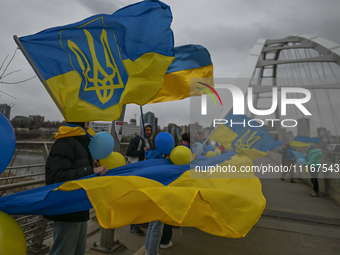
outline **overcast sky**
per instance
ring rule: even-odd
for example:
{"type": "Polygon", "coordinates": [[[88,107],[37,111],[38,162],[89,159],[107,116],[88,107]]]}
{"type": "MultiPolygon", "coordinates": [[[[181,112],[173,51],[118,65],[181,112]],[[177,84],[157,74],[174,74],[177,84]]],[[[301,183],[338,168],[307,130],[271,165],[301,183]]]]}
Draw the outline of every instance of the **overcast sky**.
{"type": "MultiPolygon", "coordinates": [[[[210,52],[214,67],[214,77],[225,78],[238,77],[244,63],[251,49],[259,39],[278,39],[298,33],[311,34],[325,38],[339,44],[340,40],[339,26],[340,22],[340,0],[288,0],[282,1],[268,0],[170,0],[164,2],[170,6],[173,14],[172,28],[175,40],[175,46],[187,44],[200,44],[206,47],[210,52]]],[[[50,27],[65,25],[76,22],[93,15],[102,13],[110,14],[127,5],[138,2],[130,0],[47,0],[8,0],[2,2],[0,12],[1,35],[0,46],[0,64],[9,54],[9,59],[15,50],[16,46],[12,35],[23,36],[33,34],[50,27]]],[[[10,85],[0,84],[0,103],[15,104],[11,113],[11,119],[17,115],[44,115],[46,120],[62,122],[63,118],[37,77],[25,83],[10,85]]],[[[180,101],[143,106],[144,112],[151,111],[155,113],[161,127],[170,122],[180,125],[189,124],[189,99],[180,101]]],[[[7,72],[22,70],[5,78],[4,81],[15,82],[35,76],[34,72],[20,51],[18,51],[7,72]]],[[[138,122],[140,113],[139,106],[128,104],[124,120],[130,120],[136,113],[138,122]]]]}

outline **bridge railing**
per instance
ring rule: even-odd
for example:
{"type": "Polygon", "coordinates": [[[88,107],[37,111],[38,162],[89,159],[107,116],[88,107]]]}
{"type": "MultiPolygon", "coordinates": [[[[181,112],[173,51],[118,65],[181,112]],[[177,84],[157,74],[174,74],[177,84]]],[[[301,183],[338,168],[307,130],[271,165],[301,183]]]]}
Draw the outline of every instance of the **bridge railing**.
{"type": "MultiPolygon", "coordinates": [[[[335,161],[329,161],[325,159],[325,155],[324,153],[321,159],[321,164],[323,164],[319,170],[318,178],[319,182],[319,188],[320,192],[326,194],[330,198],[340,204],[340,153],[332,153],[336,154],[335,161]],[[327,167],[327,171],[323,168],[323,167],[327,167]]],[[[311,176],[305,170],[303,171],[298,171],[294,174],[294,178],[299,178],[302,180],[306,181],[307,184],[312,185],[310,180],[311,176]]],[[[282,161],[282,155],[277,152],[279,151],[276,150],[269,152],[268,156],[279,165],[282,161]]],[[[294,148],[294,150],[297,150],[305,154],[306,148],[302,149],[294,148]]],[[[316,169],[319,167],[317,165],[316,169]]]]}
{"type": "MultiPolygon", "coordinates": [[[[0,196],[5,196],[27,190],[45,185],[45,173],[43,171],[45,164],[32,164],[13,166],[13,160],[15,161],[17,155],[23,150],[21,149],[16,151],[15,155],[12,160],[9,167],[6,168],[0,179],[0,196]],[[39,171],[41,172],[33,172],[38,170],[39,171]]],[[[49,222],[40,215],[11,215],[19,224],[23,230],[25,235],[28,252],[28,254],[44,254],[49,251],[49,247],[43,243],[44,241],[52,236],[52,226],[53,222],[49,222]]],[[[31,146],[35,147],[40,146],[40,153],[42,146],[42,151],[45,161],[49,152],[49,145],[53,144],[53,142],[24,141],[26,142],[18,141],[17,140],[16,145],[17,148],[23,145],[26,146],[31,146]]]]}
{"type": "MultiPolygon", "coordinates": [[[[0,196],[5,196],[27,190],[43,186],[45,186],[45,174],[44,170],[45,164],[27,164],[29,165],[13,166],[7,167],[0,178],[0,196]],[[36,170],[40,168],[42,172],[32,173],[33,170],[36,170]],[[25,172],[25,175],[20,173],[25,172]]],[[[23,230],[26,238],[27,250],[28,254],[40,255],[45,254],[49,251],[50,247],[43,242],[52,237],[53,222],[45,219],[40,215],[11,215],[19,224],[23,230]]],[[[49,152],[49,148],[54,142],[36,141],[17,141],[17,145],[40,146],[40,153],[42,153],[46,161],[49,152]],[[43,150],[41,151],[41,146],[43,150]]],[[[91,219],[96,217],[93,208],[90,212],[90,217],[91,219]]]]}
{"type": "MultiPolygon", "coordinates": [[[[12,161],[0,178],[0,197],[43,186],[45,186],[45,174],[44,170],[45,164],[30,164],[18,166],[14,166],[12,161]],[[33,173],[33,169],[35,171],[40,168],[42,171],[33,173]],[[24,169],[26,171],[19,171],[24,169]],[[23,175],[22,172],[26,172],[23,175]]],[[[49,245],[46,244],[46,240],[52,237],[53,222],[45,219],[40,215],[11,215],[19,224],[23,230],[26,238],[27,249],[28,255],[42,255],[47,253],[50,249],[49,245]]],[[[17,147],[24,146],[24,147],[33,146],[38,149],[40,153],[42,153],[46,162],[51,146],[55,142],[45,141],[16,141],[17,147]]],[[[90,219],[94,219],[96,216],[94,209],[90,209],[90,219]]],[[[103,242],[106,240],[100,240],[103,242]]]]}
{"type": "Polygon", "coordinates": [[[338,164],[340,163],[340,152],[329,152],[325,150],[321,151],[323,152],[323,161],[325,161],[338,164]]]}

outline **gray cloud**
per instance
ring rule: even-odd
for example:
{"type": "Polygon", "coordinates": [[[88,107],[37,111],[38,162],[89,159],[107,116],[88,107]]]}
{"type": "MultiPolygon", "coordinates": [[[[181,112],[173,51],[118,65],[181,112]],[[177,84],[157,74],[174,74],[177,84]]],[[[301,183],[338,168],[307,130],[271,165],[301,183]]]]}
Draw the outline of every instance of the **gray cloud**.
{"type": "MultiPolygon", "coordinates": [[[[237,77],[251,49],[258,39],[277,39],[298,33],[306,33],[322,37],[340,44],[340,34],[337,29],[340,23],[339,6],[338,0],[294,0],[278,1],[260,0],[256,1],[250,0],[217,0],[213,1],[201,0],[172,1],[164,1],[171,6],[173,14],[173,21],[172,28],[174,32],[176,46],[187,44],[201,44],[209,50],[214,64],[214,73],[216,77],[237,77]]],[[[0,17],[2,37],[0,44],[0,62],[8,55],[12,54],[16,46],[12,38],[14,34],[21,36],[33,34],[50,27],[63,25],[75,22],[99,13],[112,13],[118,9],[137,1],[127,0],[114,1],[106,0],[72,0],[48,1],[38,0],[34,1],[12,0],[3,2],[0,11],[0,17]]],[[[63,120],[61,115],[38,79],[37,78],[23,84],[9,85],[0,84],[0,90],[15,96],[17,100],[0,93],[0,103],[15,103],[11,116],[20,115],[41,114],[48,120],[63,120]]],[[[174,103],[164,103],[144,106],[145,111],[151,111],[155,112],[162,127],[169,122],[184,124],[188,122],[189,114],[189,100],[184,100],[174,103]]],[[[20,72],[8,77],[8,81],[22,80],[30,77],[35,74],[19,51],[11,66],[10,70],[20,69],[20,72]]],[[[126,116],[127,120],[139,114],[139,107],[131,105],[127,107],[126,116]]]]}
{"type": "Polygon", "coordinates": [[[103,13],[110,14],[114,12],[125,5],[124,1],[116,1],[104,0],[100,1],[84,0],[78,0],[79,4],[86,8],[91,12],[95,14],[96,13],[103,13]]]}

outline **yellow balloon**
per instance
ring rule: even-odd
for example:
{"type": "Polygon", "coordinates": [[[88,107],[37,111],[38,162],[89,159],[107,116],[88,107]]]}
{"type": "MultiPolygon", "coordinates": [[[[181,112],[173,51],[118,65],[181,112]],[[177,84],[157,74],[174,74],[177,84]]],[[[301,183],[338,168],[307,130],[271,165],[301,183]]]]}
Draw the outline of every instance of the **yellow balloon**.
{"type": "Polygon", "coordinates": [[[220,149],[216,149],[216,151],[215,149],[216,155],[221,155],[221,150],[220,149]]]}
{"type": "Polygon", "coordinates": [[[14,218],[5,213],[0,211],[0,254],[9,255],[26,255],[27,253],[26,239],[23,231],[20,226],[14,219],[14,218]]]}
{"type": "Polygon", "coordinates": [[[108,170],[122,166],[126,164],[126,163],[125,159],[123,155],[117,152],[112,152],[108,157],[103,159],[99,160],[99,162],[101,166],[105,166],[108,170]]]}
{"type": "Polygon", "coordinates": [[[210,158],[216,156],[216,152],[214,151],[208,151],[206,154],[207,157],[210,158]]]}
{"type": "Polygon", "coordinates": [[[192,158],[192,154],[189,148],[185,146],[179,145],[181,146],[177,146],[171,151],[170,155],[170,159],[173,164],[178,165],[190,164],[192,158]]]}

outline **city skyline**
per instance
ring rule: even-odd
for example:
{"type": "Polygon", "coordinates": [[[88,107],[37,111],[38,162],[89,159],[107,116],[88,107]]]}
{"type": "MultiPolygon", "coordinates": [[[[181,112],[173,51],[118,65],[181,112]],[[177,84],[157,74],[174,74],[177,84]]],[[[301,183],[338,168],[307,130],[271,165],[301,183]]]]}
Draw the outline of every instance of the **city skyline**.
{"type": "MultiPolygon", "coordinates": [[[[282,135],[282,140],[289,142],[297,136],[319,137],[323,143],[329,143],[338,141],[340,137],[333,134],[325,127],[317,127],[316,131],[317,135],[311,135],[310,119],[306,118],[304,118],[297,120],[301,123],[297,128],[295,133],[291,130],[283,128],[281,129],[282,135]]],[[[124,127],[128,127],[128,131],[123,129],[123,134],[128,136],[135,135],[139,133],[140,124],[141,120],[141,115],[140,120],[138,125],[137,118],[133,118],[128,121],[123,119],[124,127]],[[133,128],[134,125],[137,128],[133,128]]],[[[91,123],[92,128],[93,127],[96,132],[104,131],[110,133],[112,122],[96,121],[91,123]]],[[[25,118],[31,120],[33,124],[42,123],[44,122],[44,116],[38,115],[30,115],[28,116],[15,116],[11,121],[16,118],[25,118]]],[[[189,122],[183,125],[178,125],[172,122],[170,122],[159,130],[167,130],[170,125],[175,125],[184,130],[189,130],[191,125],[196,126],[200,124],[198,122],[194,123],[189,122]]],[[[277,129],[274,127],[270,127],[268,124],[266,128],[271,134],[275,139],[277,129]]],[[[146,116],[153,116],[148,118],[158,119],[153,112],[148,112],[143,114],[146,116]]],[[[195,128],[195,130],[200,129],[207,129],[211,130],[211,126],[202,126],[199,128],[195,128]]],[[[0,104],[0,110],[6,108],[0,104]]],[[[146,119],[145,123],[149,122],[146,119]]],[[[137,114],[134,116],[138,116],[137,114]]],[[[186,132],[188,131],[181,131],[186,132]]]]}

